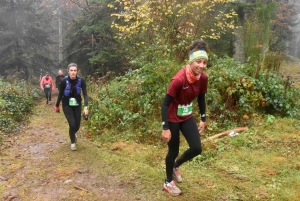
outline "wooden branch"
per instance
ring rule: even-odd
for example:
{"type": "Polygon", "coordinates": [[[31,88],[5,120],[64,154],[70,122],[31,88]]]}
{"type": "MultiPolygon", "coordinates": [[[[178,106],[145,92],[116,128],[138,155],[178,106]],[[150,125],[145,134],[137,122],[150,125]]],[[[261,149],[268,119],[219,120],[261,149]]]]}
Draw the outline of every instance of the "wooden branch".
{"type": "Polygon", "coordinates": [[[249,129],[247,128],[249,127],[238,127],[231,130],[228,130],[224,132],[217,134],[206,139],[202,140],[202,142],[204,142],[214,139],[219,138],[225,136],[227,136],[229,133],[234,132],[241,132],[249,129]]]}
{"type": "Polygon", "coordinates": [[[89,191],[76,185],[74,185],[75,188],[88,192],[89,191]]]}
{"type": "Polygon", "coordinates": [[[17,197],[15,196],[10,196],[4,201],[10,201],[15,198],[17,197]]]}

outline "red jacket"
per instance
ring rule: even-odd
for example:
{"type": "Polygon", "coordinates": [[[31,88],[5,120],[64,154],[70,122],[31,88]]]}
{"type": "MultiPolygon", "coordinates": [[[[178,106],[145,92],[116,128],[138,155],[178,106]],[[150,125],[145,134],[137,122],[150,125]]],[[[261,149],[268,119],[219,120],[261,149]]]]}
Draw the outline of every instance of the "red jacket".
{"type": "Polygon", "coordinates": [[[46,79],[46,76],[43,76],[40,82],[40,87],[43,91],[44,90],[45,85],[50,84],[52,88],[52,90],[54,90],[54,86],[51,76],[48,77],[48,79],[46,79]]]}

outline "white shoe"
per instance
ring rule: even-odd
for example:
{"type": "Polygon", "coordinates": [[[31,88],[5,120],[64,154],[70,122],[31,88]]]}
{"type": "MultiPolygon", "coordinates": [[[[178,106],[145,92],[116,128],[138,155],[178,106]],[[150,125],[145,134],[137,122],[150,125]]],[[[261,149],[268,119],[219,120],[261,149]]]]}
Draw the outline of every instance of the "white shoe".
{"type": "Polygon", "coordinates": [[[71,149],[72,151],[76,151],[77,149],[76,148],[76,144],[74,143],[72,144],[71,145],[71,149]]]}
{"type": "Polygon", "coordinates": [[[48,104],[51,105],[53,103],[50,101],[48,101],[48,104]]]}
{"type": "Polygon", "coordinates": [[[176,196],[180,195],[182,192],[175,184],[173,180],[172,182],[168,183],[169,182],[164,182],[163,189],[167,191],[169,193],[176,196]]]}

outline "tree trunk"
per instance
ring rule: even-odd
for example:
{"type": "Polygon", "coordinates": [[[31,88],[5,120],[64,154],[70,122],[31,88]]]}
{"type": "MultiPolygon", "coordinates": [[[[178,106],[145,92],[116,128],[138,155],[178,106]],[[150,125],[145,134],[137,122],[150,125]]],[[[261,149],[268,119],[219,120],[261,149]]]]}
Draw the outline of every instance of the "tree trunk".
{"type": "Polygon", "coordinates": [[[63,42],[61,41],[63,41],[62,37],[63,39],[62,32],[62,25],[61,14],[61,10],[62,9],[58,8],[58,23],[59,27],[58,25],[59,31],[59,59],[58,64],[59,62],[59,68],[61,68],[61,65],[63,60],[63,56],[62,52],[63,48],[63,42]]]}
{"type": "Polygon", "coordinates": [[[244,45],[244,40],[243,29],[242,27],[235,29],[235,34],[233,39],[234,53],[233,57],[238,61],[243,63],[247,60],[245,58],[244,45]]]}
{"type": "MultiPolygon", "coordinates": [[[[236,60],[241,62],[243,63],[246,61],[244,47],[244,28],[243,30],[244,23],[246,19],[246,13],[243,7],[241,6],[237,9],[236,13],[237,11],[239,21],[239,25],[240,27],[235,30],[235,34],[233,37],[234,54],[233,56],[236,60]]],[[[242,3],[247,3],[247,1],[245,0],[240,0],[237,2],[242,3]]]]}

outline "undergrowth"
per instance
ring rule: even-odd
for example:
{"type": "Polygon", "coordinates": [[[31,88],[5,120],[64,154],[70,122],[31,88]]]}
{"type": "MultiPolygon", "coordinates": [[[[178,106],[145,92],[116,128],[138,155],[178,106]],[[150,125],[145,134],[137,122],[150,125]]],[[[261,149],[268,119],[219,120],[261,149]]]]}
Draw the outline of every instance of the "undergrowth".
{"type": "Polygon", "coordinates": [[[169,61],[163,61],[154,65],[150,63],[141,68],[129,71],[123,76],[117,77],[109,82],[107,83],[97,82],[96,80],[92,80],[88,83],[90,100],[89,108],[91,115],[90,121],[88,123],[90,132],[94,134],[101,134],[101,130],[105,129],[130,130],[135,131],[135,135],[131,137],[136,137],[141,140],[154,133],[155,129],[160,128],[160,107],[161,103],[173,74],[176,71],[182,66],[169,61]]]}
{"type": "Polygon", "coordinates": [[[17,80],[9,82],[4,80],[0,79],[0,133],[4,133],[8,134],[19,130],[20,128],[20,124],[26,120],[33,109],[34,104],[34,100],[36,100],[42,96],[41,90],[39,89],[39,85],[37,81],[34,85],[34,79],[29,81],[21,80],[17,80]]]}
{"type": "MultiPolygon", "coordinates": [[[[113,130],[117,133],[121,130],[122,135],[126,135],[126,138],[149,143],[160,140],[161,122],[160,107],[168,86],[172,78],[180,68],[185,67],[175,62],[171,60],[158,60],[151,63],[146,63],[140,68],[128,72],[123,76],[117,77],[106,83],[101,82],[93,79],[89,79],[90,113],[90,120],[88,123],[89,132],[93,135],[101,135],[106,130],[113,130]]],[[[269,119],[276,116],[299,118],[299,106],[300,94],[298,90],[292,86],[291,81],[282,77],[279,73],[261,70],[260,74],[257,78],[253,78],[257,67],[249,64],[242,64],[231,58],[226,57],[214,59],[213,64],[207,71],[209,78],[209,84],[208,91],[206,96],[208,121],[206,135],[211,135],[226,129],[239,126],[251,126],[251,120],[256,114],[269,115],[269,119]]],[[[195,121],[199,122],[199,116],[198,106],[195,99],[194,110],[195,121]]],[[[118,134],[110,139],[118,138],[118,134]]]]}

